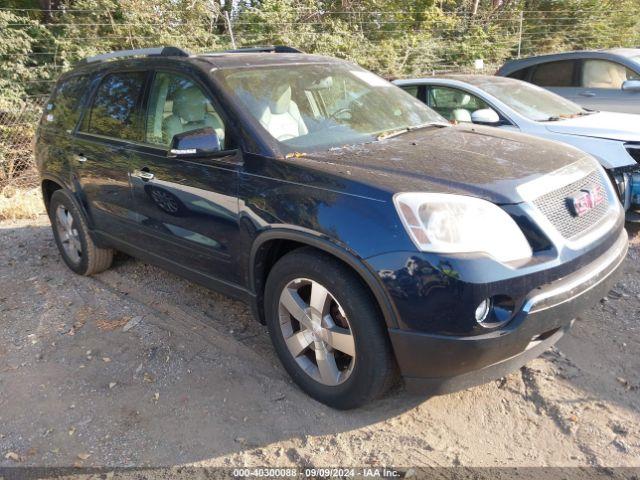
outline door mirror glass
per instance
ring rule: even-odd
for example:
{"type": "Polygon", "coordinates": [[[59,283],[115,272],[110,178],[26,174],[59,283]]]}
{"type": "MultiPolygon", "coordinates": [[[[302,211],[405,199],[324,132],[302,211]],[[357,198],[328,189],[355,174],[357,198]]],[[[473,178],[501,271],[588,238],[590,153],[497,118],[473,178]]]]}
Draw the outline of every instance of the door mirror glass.
{"type": "Polygon", "coordinates": [[[491,125],[495,125],[500,123],[500,118],[498,114],[493,109],[489,108],[485,108],[474,111],[471,115],[471,121],[476,124],[491,125]]]}
{"type": "Polygon", "coordinates": [[[201,129],[192,130],[174,135],[171,144],[168,156],[175,158],[199,158],[206,157],[217,152],[221,151],[221,146],[220,139],[215,130],[209,126],[201,129]]]}
{"type": "Polygon", "coordinates": [[[629,91],[636,91],[640,92],[640,80],[638,80],[632,79],[634,80],[629,80],[625,81],[622,85],[622,90],[629,91]]]}

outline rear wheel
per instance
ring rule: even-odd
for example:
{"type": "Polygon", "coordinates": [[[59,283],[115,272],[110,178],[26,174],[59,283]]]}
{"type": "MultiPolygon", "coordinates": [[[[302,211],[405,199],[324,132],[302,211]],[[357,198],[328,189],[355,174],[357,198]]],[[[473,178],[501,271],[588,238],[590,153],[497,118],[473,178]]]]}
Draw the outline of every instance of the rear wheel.
{"type": "Polygon", "coordinates": [[[113,259],[113,250],[100,248],[96,246],[91,237],[84,217],[72,195],[65,190],[60,189],[54,192],[49,203],[49,214],[56,243],[64,261],[70,269],[81,275],[89,275],[103,271],[110,267],[113,259]]]}
{"type": "Polygon", "coordinates": [[[274,266],[268,277],[265,295],[266,318],[272,341],[282,363],[296,383],[313,398],[335,408],[345,409],[357,407],[383,394],[395,379],[394,363],[383,320],[369,291],[349,268],[329,255],[305,247],[286,255],[274,266]]]}

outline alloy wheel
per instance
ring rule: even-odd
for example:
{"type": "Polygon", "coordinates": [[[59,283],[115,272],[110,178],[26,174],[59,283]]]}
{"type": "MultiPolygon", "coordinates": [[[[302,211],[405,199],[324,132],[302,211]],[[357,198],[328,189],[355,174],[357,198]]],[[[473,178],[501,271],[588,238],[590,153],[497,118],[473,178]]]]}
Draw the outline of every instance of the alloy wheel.
{"type": "Polygon", "coordinates": [[[320,383],[329,386],[339,385],[347,380],[353,371],[356,358],[355,342],[352,330],[344,311],[333,295],[322,285],[314,280],[299,278],[289,282],[281,292],[279,304],[279,321],[282,334],[289,352],[304,372],[320,383]]]}
{"type": "Polygon", "coordinates": [[[59,205],[56,210],[55,221],[58,235],[63,248],[66,254],[71,261],[76,264],[80,263],[82,256],[82,245],[78,231],[75,227],[75,223],[72,213],[63,205],[59,205]]]}

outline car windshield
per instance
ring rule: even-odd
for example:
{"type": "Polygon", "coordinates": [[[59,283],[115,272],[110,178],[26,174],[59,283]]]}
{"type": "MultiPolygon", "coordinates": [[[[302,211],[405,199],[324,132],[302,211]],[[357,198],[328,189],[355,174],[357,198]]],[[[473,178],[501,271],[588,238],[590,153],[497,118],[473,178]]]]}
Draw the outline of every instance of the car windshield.
{"type": "Polygon", "coordinates": [[[580,106],[560,96],[540,87],[519,81],[504,81],[483,83],[481,87],[488,93],[492,95],[520,114],[534,121],[555,121],[585,115],[589,113],[580,106]]]}
{"type": "Polygon", "coordinates": [[[386,138],[416,128],[435,123],[445,124],[446,120],[414,97],[372,73],[353,65],[332,63],[289,66],[278,66],[224,69],[215,73],[225,86],[260,123],[271,136],[286,146],[288,150],[302,151],[363,143],[386,138]]]}

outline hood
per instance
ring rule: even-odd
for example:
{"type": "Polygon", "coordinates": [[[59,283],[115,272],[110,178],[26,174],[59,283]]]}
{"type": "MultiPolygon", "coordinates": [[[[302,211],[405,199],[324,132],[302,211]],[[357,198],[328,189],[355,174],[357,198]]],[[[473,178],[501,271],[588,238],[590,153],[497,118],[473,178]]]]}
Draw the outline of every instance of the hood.
{"type": "Polygon", "coordinates": [[[575,148],[523,134],[503,131],[493,128],[473,126],[456,126],[452,127],[428,127],[384,140],[356,146],[343,147],[326,152],[312,153],[295,160],[310,167],[332,173],[336,173],[392,193],[414,191],[467,194],[501,204],[518,203],[524,200],[518,188],[526,184],[540,184],[542,177],[569,165],[586,162],[589,169],[597,168],[597,163],[575,148]]]}
{"type": "Polygon", "coordinates": [[[629,142],[640,142],[640,115],[608,112],[599,112],[594,114],[552,122],[546,125],[546,129],[552,132],[556,133],[629,142]]]}

